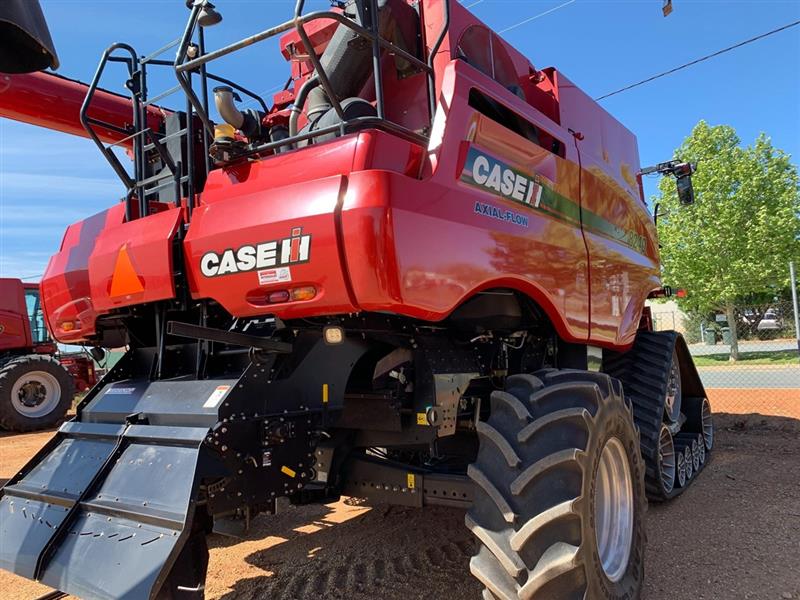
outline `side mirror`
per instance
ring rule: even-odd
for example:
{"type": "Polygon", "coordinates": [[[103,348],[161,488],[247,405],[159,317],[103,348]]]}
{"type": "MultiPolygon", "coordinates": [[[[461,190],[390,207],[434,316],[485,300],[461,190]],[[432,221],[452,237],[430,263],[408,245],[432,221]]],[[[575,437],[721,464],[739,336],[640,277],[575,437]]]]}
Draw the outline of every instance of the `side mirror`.
{"type": "Polygon", "coordinates": [[[665,175],[671,175],[676,177],[677,192],[680,204],[686,206],[691,205],[695,203],[695,197],[691,178],[696,169],[696,163],[680,162],[674,160],[667,162],[658,164],[654,166],[645,168],[640,171],[639,175],[646,175],[654,173],[665,175]]]}
{"type": "Polygon", "coordinates": [[[96,363],[102,363],[106,357],[106,353],[104,349],[99,347],[93,347],[89,349],[89,353],[96,363]]]}
{"type": "Polygon", "coordinates": [[[681,205],[686,206],[691,205],[695,203],[695,199],[691,175],[692,174],[677,176],[676,184],[679,201],[681,205]]]}

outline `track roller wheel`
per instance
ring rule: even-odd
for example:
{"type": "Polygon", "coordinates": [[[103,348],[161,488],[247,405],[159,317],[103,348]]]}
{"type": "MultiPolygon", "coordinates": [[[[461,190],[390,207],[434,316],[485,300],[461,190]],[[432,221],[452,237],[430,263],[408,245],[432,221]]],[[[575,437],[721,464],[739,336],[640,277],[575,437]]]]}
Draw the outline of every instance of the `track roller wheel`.
{"type": "Polygon", "coordinates": [[[705,448],[708,452],[713,449],[714,429],[711,407],[707,398],[686,398],[684,408],[687,419],[684,427],[684,431],[696,433],[702,433],[705,448]]]}
{"type": "Polygon", "coordinates": [[[675,436],[676,443],[687,446],[690,452],[691,459],[693,470],[696,474],[700,469],[705,460],[701,461],[701,454],[700,450],[701,446],[704,448],[702,434],[682,433],[675,436]]]}
{"type": "Polygon", "coordinates": [[[644,467],[630,405],[624,400],[620,383],[603,374],[568,370],[552,370],[534,375],[517,375],[508,377],[505,390],[491,393],[491,418],[477,425],[480,446],[477,458],[467,471],[475,486],[475,500],[464,521],[480,543],[479,553],[471,559],[470,570],[485,586],[484,599],[579,600],[585,598],[639,597],[642,583],[645,536],[643,519],[646,508],[644,485],[644,467]]]}
{"type": "Polygon", "coordinates": [[[674,487],[676,471],[675,451],[673,437],[671,431],[666,425],[662,425],[659,440],[659,448],[656,467],[660,470],[656,478],[666,493],[670,493],[674,487]]]}
{"type": "Polygon", "coordinates": [[[677,486],[681,488],[686,486],[687,481],[687,477],[685,457],[683,452],[676,452],[676,474],[677,486]]]}
{"type": "Polygon", "coordinates": [[[686,474],[686,481],[687,485],[694,475],[694,460],[691,443],[682,443],[677,446],[677,450],[683,454],[686,474]]]}
{"type": "Polygon", "coordinates": [[[706,457],[706,449],[704,441],[704,437],[703,434],[698,434],[697,441],[699,449],[699,454],[700,460],[699,460],[701,468],[705,465],[706,457]]]}

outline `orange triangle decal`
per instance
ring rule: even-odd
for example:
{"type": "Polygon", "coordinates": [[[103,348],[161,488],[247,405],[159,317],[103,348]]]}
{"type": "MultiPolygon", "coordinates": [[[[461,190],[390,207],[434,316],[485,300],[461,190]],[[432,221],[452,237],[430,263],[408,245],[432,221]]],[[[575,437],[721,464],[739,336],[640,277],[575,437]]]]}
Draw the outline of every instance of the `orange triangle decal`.
{"type": "Polygon", "coordinates": [[[124,296],[139,293],[144,291],[144,287],[134,267],[127,250],[127,245],[123,245],[120,249],[117,258],[112,278],[110,289],[110,296],[115,297],[124,296]]]}

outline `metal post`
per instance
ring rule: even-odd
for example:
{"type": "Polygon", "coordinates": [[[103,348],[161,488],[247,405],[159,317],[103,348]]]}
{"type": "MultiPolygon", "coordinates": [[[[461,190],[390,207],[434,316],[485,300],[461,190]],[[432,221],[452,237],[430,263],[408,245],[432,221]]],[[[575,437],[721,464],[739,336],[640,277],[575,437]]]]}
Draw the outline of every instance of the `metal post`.
{"type": "Polygon", "coordinates": [[[376,100],[377,115],[381,119],[385,118],[381,52],[379,22],[379,13],[377,0],[370,0],[369,5],[370,28],[374,36],[372,42],[374,81],[374,85],[376,100]]]}
{"type": "Polygon", "coordinates": [[[798,308],[798,299],[796,275],[794,261],[790,261],[789,265],[790,269],[790,274],[791,290],[792,294],[794,315],[795,331],[798,349],[798,355],[800,355],[800,311],[798,308]]]}

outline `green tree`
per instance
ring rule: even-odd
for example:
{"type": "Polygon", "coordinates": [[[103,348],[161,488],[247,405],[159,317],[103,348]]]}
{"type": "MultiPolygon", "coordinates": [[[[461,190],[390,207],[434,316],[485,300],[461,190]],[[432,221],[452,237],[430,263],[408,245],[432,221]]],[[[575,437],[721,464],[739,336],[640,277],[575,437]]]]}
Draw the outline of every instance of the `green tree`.
{"type": "Polygon", "coordinates": [[[696,200],[694,206],[680,207],[673,179],[665,177],[659,184],[660,195],[653,200],[660,203],[658,225],[664,282],[674,288],[685,288],[687,296],[678,300],[686,310],[696,312],[725,311],[732,335],[731,360],[738,360],[735,306],[736,300],[748,295],[765,293],[788,286],[788,261],[800,258],[800,192],[797,168],[783,151],[774,148],[769,138],[762,133],[752,146],[742,147],[734,129],[726,125],[712,126],[701,120],[675,153],[675,159],[697,163],[697,171],[693,177],[696,200]]]}

